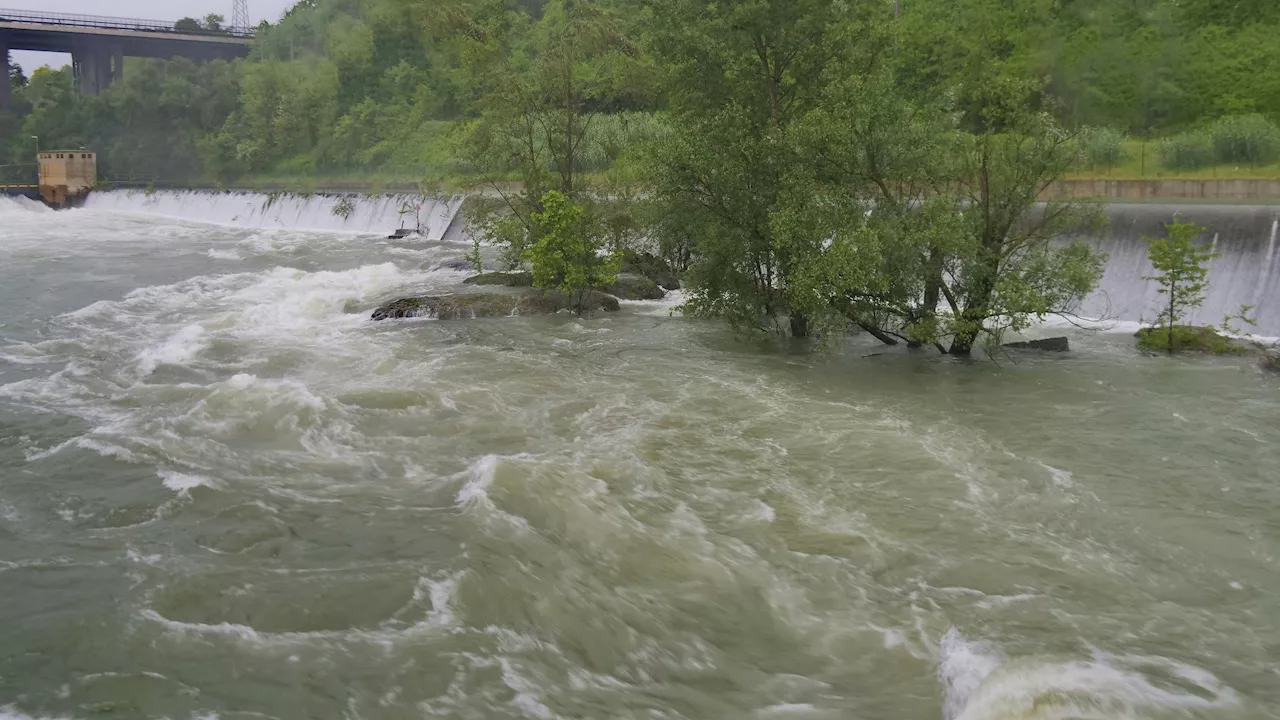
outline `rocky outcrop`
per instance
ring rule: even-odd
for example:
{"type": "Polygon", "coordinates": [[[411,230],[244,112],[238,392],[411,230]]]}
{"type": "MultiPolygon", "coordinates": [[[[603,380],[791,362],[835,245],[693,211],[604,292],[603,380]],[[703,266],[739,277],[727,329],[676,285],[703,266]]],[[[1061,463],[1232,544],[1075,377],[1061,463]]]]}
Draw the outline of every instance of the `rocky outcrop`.
{"type": "MultiPolygon", "coordinates": [[[[562,311],[577,311],[576,298],[561,292],[530,289],[522,292],[496,292],[414,297],[396,300],[374,310],[371,318],[375,321],[404,318],[432,318],[447,320],[492,317],[549,315],[562,311]]],[[[620,307],[617,299],[604,293],[590,292],[583,297],[582,312],[617,312],[620,307]]]]}
{"type": "Polygon", "coordinates": [[[623,300],[657,300],[665,297],[665,292],[655,281],[640,275],[625,273],[619,275],[614,283],[598,289],[623,300]]]}
{"type": "Polygon", "coordinates": [[[468,285],[518,287],[533,287],[533,275],[528,272],[489,272],[467,278],[463,282],[468,285]]]}
{"type": "Polygon", "coordinates": [[[1057,337],[1020,342],[1007,343],[1002,346],[1008,349],[1030,349],[1055,352],[1065,352],[1069,351],[1069,339],[1066,337],[1057,337]]]}
{"type": "Polygon", "coordinates": [[[681,283],[678,276],[665,260],[649,253],[627,252],[624,258],[621,271],[625,274],[631,274],[643,276],[653,281],[661,288],[671,291],[681,289],[681,283]]]}

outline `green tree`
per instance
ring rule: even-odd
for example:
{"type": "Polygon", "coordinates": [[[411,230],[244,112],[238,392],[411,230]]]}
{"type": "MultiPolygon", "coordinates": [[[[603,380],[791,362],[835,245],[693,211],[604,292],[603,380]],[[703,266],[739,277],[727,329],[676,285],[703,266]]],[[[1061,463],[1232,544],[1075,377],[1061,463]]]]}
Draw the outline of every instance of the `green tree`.
{"type": "Polygon", "coordinates": [[[586,307],[585,297],[592,289],[609,285],[616,281],[621,262],[620,253],[606,254],[606,243],[595,219],[590,216],[584,208],[559,191],[548,191],[541,200],[544,210],[534,213],[532,218],[537,227],[537,240],[525,250],[526,258],[532,266],[534,285],[540,288],[554,289],[571,295],[577,314],[582,315],[586,307]]]}
{"type": "Polygon", "coordinates": [[[509,13],[483,27],[477,25],[483,17],[465,25],[461,41],[475,92],[474,117],[463,125],[457,149],[460,162],[501,198],[501,203],[476,203],[473,219],[487,239],[504,247],[504,262],[511,268],[524,258],[524,249],[538,242],[539,225],[533,216],[543,211],[542,200],[550,189],[578,201],[591,194],[582,177],[594,115],[587,111],[594,105],[605,104],[631,91],[632,66],[639,51],[609,12],[589,0],[548,0],[536,20],[523,13],[509,13]],[[518,179],[520,189],[512,190],[505,182],[518,179]]]}
{"type": "Polygon", "coordinates": [[[833,3],[826,0],[751,0],[733,3],[708,3],[701,0],[655,0],[651,5],[650,38],[665,71],[665,88],[670,104],[670,134],[652,151],[651,172],[655,199],[670,243],[691,242],[689,277],[692,290],[686,309],[690,314],[725,318],[738,329],[780,329],[778,315],[789,314],[792,335],[808,335],[807,317],[789,289],[797,259],[776,235],[772,215],[780,210],[789,174],[797,159],[790,137],[793,124],[819,102],[826,84],[828,67],[855,53],[875,54],[880,48],[866,26],[853,21],[861,13],[885,6],[869,2],[833,3]]]}
{"type": "Polygon", "coordinates": [[[183,17],[173,24],[176,31],[188,33],[198,33],[204,30],[204,28],[200,21],[189,17],[183,17]]]}
{"type": "Polygon", "coordinates": [[[1159,321],[1166,338],[1168,352],[1174,352],[1178,344],[1179,325],[1189,311],[1203,305],[1208,285],[1209,262],[1219,256],[1210,249],[1196,247],[1192,242],[1205,228],[1175,219],[1174,223],[1166,225],[1167,233],[1165,237],[1155,239],[1143,236],[1148,245],[1148,256],[1157,275],[1143,278],[1156,281],[1160,286],[1159,293],[1166,298],[1159,315],[1159,321]]]}

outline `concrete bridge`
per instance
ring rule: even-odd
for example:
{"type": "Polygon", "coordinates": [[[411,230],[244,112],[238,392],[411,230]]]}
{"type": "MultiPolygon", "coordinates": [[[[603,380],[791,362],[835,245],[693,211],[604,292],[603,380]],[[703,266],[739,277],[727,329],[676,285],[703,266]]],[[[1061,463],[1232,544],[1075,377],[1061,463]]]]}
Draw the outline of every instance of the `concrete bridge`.
{"type": "MultiPolygon", "coordinates": [[[[245,29],[205,30],[176,30],[173,23],[110,17],[46,13],[24,10],[8,10],[0,8],[0,57],[4,58],[3,79],[9,75],[8,50],[26,50],[71,53],[77,86],[82,93],[95,95],[123,76],[124,56],[163,58],[182,56],[198,61],[235,58],[247,55],[253,39],[253,31],[245,29]]],[[[0,108],[9,107],[10,91],[9,82],[0,82],[0,108]]]]}

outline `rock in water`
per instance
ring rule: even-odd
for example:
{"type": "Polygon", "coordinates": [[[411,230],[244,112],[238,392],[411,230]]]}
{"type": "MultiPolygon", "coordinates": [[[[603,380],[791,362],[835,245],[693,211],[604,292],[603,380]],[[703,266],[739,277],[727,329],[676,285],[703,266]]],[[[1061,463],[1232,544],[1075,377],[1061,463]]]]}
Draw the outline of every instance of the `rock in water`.
{"type": "MultiPolygon", "coordinates": [[[[373,321],[404,318],[432,318],[447,320],[492,317],[547,315],[563,310],[576,311],[575,297],[556,291],[529,290],[516,293],[483,293],[414,297],[396,300],[373,311],[373,321]]],[[[597,311],[616,312],[620,310],[619,300],[609,295],[593,291],[586,294],[583,300],[583,310],[588,313],[597,311]]]]}
{"type": "Polygon", "coordinates": [[[625,300],[657,300],[665,297],[665,291],[654,281],[644,276],[632,274],[620,274],[613,284],[599,289],[606,293],[625,300]]]}
{"type": "Polygon", "coordinates": [[[1059,337],[1055,338],[1050,338],[1004,344],[1002,347],[1012,349],[1033,349],[1045,351],[1060,352],[1065,352],[1069,351],[1069,339],[1066,337],[1059,337]]]}
{"type": "Polygon", "coordinates": [[[1273,347],[1264,351],[1260,362],[1262,369],[1274,372],[1280,372],[1280,347],[1273,347]]]}
{"type": "Polygon", "coordinates": [[[469,272],[474,270],[474,266],[471,262],[464,259],[449,260],[433,265],[429,263],[423,265],[423,269],[434,270],[439,270],[444,269],[465,272],[469,272]]]}
{"type": "Polygon", "coordinates": [[[643,253],[627,252],[623,262],[622,269],[623,273],[640,275],[653,281],[663,289],[672,291],[681,289],[681,283],[678,277],[666,260],[649,253],[643,253]]]}
{"type": "Polygon", "coordinates": [[[469,285],[517,287],[533,287],[533,275],[528,272],[490,272],[467,278],[462,283],[469,285]]]}

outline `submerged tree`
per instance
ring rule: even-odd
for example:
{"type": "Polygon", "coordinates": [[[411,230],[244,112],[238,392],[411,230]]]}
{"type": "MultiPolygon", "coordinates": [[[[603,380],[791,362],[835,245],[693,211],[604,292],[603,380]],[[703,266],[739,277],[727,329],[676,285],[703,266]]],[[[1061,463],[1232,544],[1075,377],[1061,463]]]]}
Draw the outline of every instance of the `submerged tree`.
{"type": "Polygon", "coordinates": [[[865,48],[850,22],[860,10],[879,4],[868,2],[833,3],[828,0],[752,0],[730,3],[708,3],[701,0],[656,0],[651,3],[653,49],[667,67],[667,91],[671,105],[671,134],[652,154],[653,187],[668,232],[680,233],[674,245],[687,240],[692,293],[685,309],[695,315],[723,317],[738,328],[778,328],[777,316],[789,313],[792,335],[808,334],[803,302],[798,302],[789,289],[798,259],[776,234],[772,216],[781,208],[788,176],[798,159],[789,137],[794,123],[817,104],[826,83],[826,68],[841,57],[865,48]]]}
{"type": "Polygon", "coordinates": [[[536,20],[524,13],[504,13],[492,19],[483,34],[470,25],[460,40],[476,98],[476,117],[463,126],[457,154],[465,167],[481,176],[484,185],[501,198],[501,203],[476,203],[477,224],[486,239],[503,247],[506,264],[513,267],[524,258],[524,249],[539,241],[534,215],[543,211],[543,198],[550,189],[575,199],[586,195],[581,175],[586,144],[594,117],[590,109],[627,93],[637,49],[613,17],[592,0],[549,0],[536,20]],[[508,182],[517,181],[520,189],[512,190],[508,182]]]}
{"type": "Polygon", "coordinates": [[[609,285],[616,281],[621,261],[620,253],[606,254],[606,242],[597,223],[583,207],[574,203],[563,193],[551,190],[540,200],[544,210],[533,214],[532,219],[537,227],[537,240],[525,250],[525,257],[532,265],[534,285],[541,288],[555,289],[570,295],[577,314],[582,315],[587,305],[586,296],[592,289],[609,285]]]}
{"type": "Polygon", "coordinates": [[[1163,238],[1143,238],[1148,244],[1148,256],[1157,274],[1143,278],[1156,281],[1160,286],[1159,293],[1166,297],[1159,314],[1159,326],[1165,338],[1168,352],[1173,353],[1178,343],[1179,326],[1189,312],[1203,304],[1208,286],[1209,263],[1218,256],[1212,249],[1196,247],[1192,242],[1205,228],[1175,219],[1173,223],[1166,225],[1167,233],[1163,238]]]}

